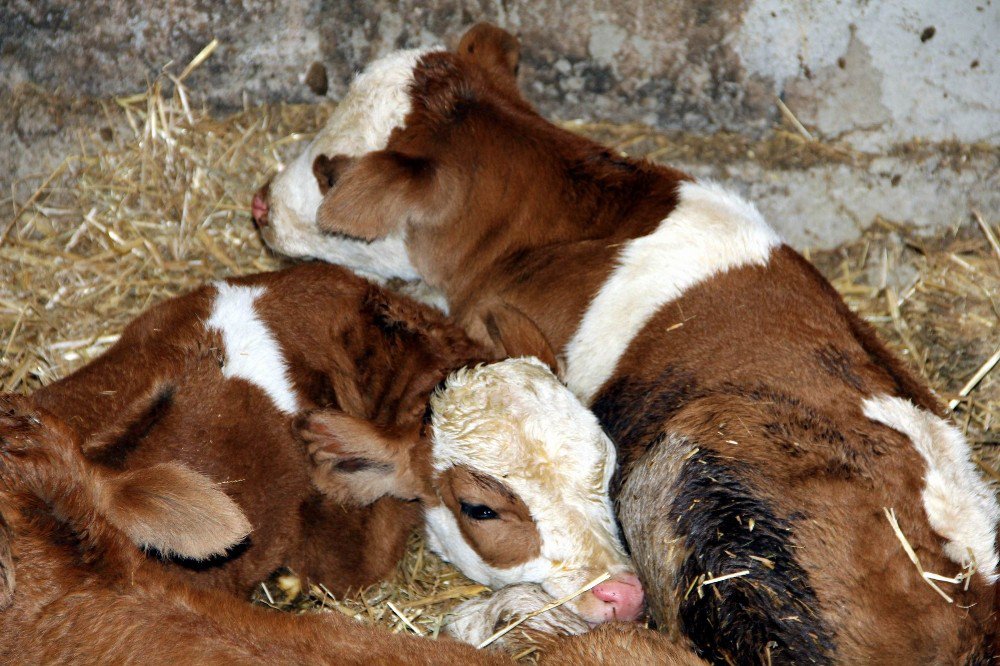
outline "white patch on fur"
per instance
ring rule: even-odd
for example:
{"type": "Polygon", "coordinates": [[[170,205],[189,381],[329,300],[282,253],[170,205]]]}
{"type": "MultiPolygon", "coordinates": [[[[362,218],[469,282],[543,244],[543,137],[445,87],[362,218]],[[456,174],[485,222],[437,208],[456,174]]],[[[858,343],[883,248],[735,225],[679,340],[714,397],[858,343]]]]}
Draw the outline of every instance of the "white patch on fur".
{"type": "Polygon", "coordinates": [[[908,436],[927,464],[924,480],[923,503],[931,527],[948,541],[944,549],[946,555],[957,563],[964,565],[969,561],[969,552],[975,559],[977,568],[991,583],[997,580],[997,567],[1000,560],[995,545],[1000,509],[994,492],[978,473],[971,459],[971,450],[962,433],[951,424],[905,399],[883,395],[866,399],[863,403],[864,415],[908,436]]]}
{"type": "Polygon", "coordinates": [[[309,256],[345,266],[360,272],[373,273],[385,278],[396,277],[413,280],[419,276],[408,259],[403,232],[370,243],[323,233],[317,227],[316,216],[322,197],[311,166],[319,154],[359,156],[385,148],[392,131],[402,125],[412,106],[409,93],[414,69],[423,55],[442,47],[397,51],[372,62],[358,75],[322,130],[303,152],[271,183],[269,225],[261,231],[265,241],[276,251],[292,256],[309,256]]]}
{"type": "Polygon", "coordinates": [[[678,205],[653,233],[630,241],[622,248],[616,267],[591,303],[575,334],[566,347],[566,384],[588,405],[600,388],[611,375],[632,340],[655,313],[665,304],[677,298],[691,287],[715,275],[741,266],[766,264],[773,249],[782,242],[751,203],[713,183],[704,182],[680,184],[678,205]]]}
{"type": "Polygon", "coordinates": [[[459,464],[502,481],[527,505],[542,540],[539,557],[516,567],[501,569],[489,565],[462,537],[455,515],[444,505],[425,510],[429,547],[471,578],[494,588],[520,582],[536,582],[554,597],[563,597],[606,571],[615,574],[632,569],[621,546],[608,488],[616,465],[614,446],[600,427],[595,416],[536,358],[520,358],[458,371],[450,377],[444,389],[432,396],[432,463],[437,474],[459,464]]]}
{"type": "Polygon", "coordinates": [[[289,377],[281,348],[274,336],[257,314],[254,303],[266,290],[260,286],[242,286],[220,281],[214,284],[217,292],[206,327],[221,332],[226,358],[222,371],[227,378],[240,378],[262,389],[280,410],[290,414],[299,410],[298,401],[289,377]]]}

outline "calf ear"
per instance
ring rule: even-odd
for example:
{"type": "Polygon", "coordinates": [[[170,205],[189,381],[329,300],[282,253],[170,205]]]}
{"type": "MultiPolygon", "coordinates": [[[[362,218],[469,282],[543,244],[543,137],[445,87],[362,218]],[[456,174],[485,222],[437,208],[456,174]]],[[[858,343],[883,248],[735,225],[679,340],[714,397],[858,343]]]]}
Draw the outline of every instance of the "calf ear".
{"type": "Polygon", "coordinates": [[[305,413],[296,420],[296,430],[306,445],[314,465],[313,482],[320,491],[338,501],[348,504],[367,505],[386,495],[408,500],[426,498],[430,492],[420,480],[427,475],[416,474],[410,459],[410,452],[418,442],[391,435],[371,422],[329,408],[305,413]]]}
{"type": "Polygon", "coordinates": [[[137,546],[156,549],[165,555],[201,560],[222,553],[245,538],[252,528],[239,506],[207,477],[177,463],[165,463],[128,472],[111,479],[105,514],[110,522],[127,534],[137,546]]]}
{"type": "Polygon", "coordinates": [[[485,341],[491,344],[498,358],[525,356],[534,356],[550,367],[554,373],[559,374],[559,367],[557,355],[544,334],[532,319],[516,308],[504,303],[491,306],[481,314],[481,322],[479,326],[473,326],[473,338],[486,336],[485,341]],[[479,328],[479,335],[475,335],[475,328],[479,328]]]}
{"type": "Polygon", "coordinates": [[[12,604],[14,599],[15,585],[14,562],[11,547],[11,537],[10,530],[5,520],[0,514],[0,612],[12,604]]]}
{"type": "Polygon", "coordinates": [[[429,160],[384,150],[371,153],[344,168],[335,185],[328,190],[317,212],[317,224],[321,230],[370,241],[382,238],[401,228],[408,221],[418,216],[430,188],[434,183],[434,166],[429,160]]]}
{"type": "Polygon", "coordinates": [[[323,154],[319,154],[315,159],[313,163],[312,170],[322,195],[325,195],[337,182],[344,171],[354,160],[348,156],[342,155],[336,155],[329,157],[323,154]]]}
{"type": "Polygon", "coordinates": [[[478,23],[470,28],[461,39],[457,52],[460,58],[476,64],[491,72],[512,80],[516,76],[520,59],[520,45],[518,39],[507,31],[488,23],[478,23]]]}

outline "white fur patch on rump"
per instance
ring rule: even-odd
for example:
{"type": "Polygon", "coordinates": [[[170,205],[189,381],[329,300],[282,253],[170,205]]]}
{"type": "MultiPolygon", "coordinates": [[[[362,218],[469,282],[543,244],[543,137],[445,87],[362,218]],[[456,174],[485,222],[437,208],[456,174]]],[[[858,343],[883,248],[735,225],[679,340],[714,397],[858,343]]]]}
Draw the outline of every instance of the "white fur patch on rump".
{"type": "Polygon", "coordinates": [[[221,332],[226,358],[222,371],[227,378],[240,378],[262,389],[280,410],[289,414],[298,411],[298,402],[292,383],[287,374],[286,363],[278,341],[257,314],[254,303],[265,291],[261,286],[241,286],[221,281],[214,284],[218,294],[213,303],[211,315],[206,324],[207,329],[221,332]]]}
{"type": "Polygon", "coordinates": [[[711,182],[683,182],[679,188],[679,204],[652,234],[629,241],[622,249],[615,268],[589,306],[575,334],[566,347],[566,384],[588,405],[612,373],[632,340],[655,313],[665,304],[677,298],[691,287],[719,273],[750,264],[766,265],[773,248],[781,244],[780,238],[766,223],[753,204],[711,182]]]}
{"type": "Polygon", "coordinates": [[[923,497],[924,507],[931,527],[948,541],[944,548],[945,555],[957,563],[967,565],[970,555],[975,558],[977,570],[991,582],[996,582],[999,557],[996,548],[996,534],[1000,511],[994,492],[978,473],[971,459],[971,450],[962,433],[946,421],[904,399],[884,395],[866,399],[863,403],[864,415],[908,436],[927,464],[923,497]]]}

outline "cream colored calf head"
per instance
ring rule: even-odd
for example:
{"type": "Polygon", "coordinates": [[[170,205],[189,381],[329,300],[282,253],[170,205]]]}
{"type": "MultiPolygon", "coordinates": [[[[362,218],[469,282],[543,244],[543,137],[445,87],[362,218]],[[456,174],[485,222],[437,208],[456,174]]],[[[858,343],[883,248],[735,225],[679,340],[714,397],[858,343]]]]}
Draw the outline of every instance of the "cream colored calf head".
{"type": "Polygon", "coordinates": [[[253,204],[264,241],[277,252],[292,256],[310,256],[386,277],[416,278],[416,274],[407,257],[402,232],[368,243],[321,233],[316,224],[316,213],[324,195],[314,165],[320,156],[356,157],[384,148],[393,130],[402,125],[411,105],[409,90],[415,66],[422,55],[433,49],[413,49],[394,52],[369,64],[353,82],[325,126],[307,148],[262,190],[261,201],[253,204]]]}
{"type": "Polygon", "coordinates": [[[520,358],[461,370],[450,377],[444,388],[432,397],[432,468],[439,502],[425,509],[428,541],[432,549],[472,578],[495,589],[515,583],[536,582],[552,597],[566,596],[607,571],[612,579],[570,602],[570,607],[588,622],[597,623],[612,619],[636,619],[643,609],[642,589],[621,546],[608,490],[615,467],[615,449],[595,418],[545,366],[534,358],[520,358]]]}

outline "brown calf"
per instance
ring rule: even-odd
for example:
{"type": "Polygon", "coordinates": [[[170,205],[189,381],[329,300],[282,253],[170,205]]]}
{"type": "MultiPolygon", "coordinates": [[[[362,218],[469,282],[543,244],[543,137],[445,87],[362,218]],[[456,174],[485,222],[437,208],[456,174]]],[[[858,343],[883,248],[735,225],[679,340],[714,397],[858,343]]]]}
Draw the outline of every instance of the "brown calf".
{"type": "Polygon", "coordinates": [[[109,470],[134,470],[169,461],[179,461],[212,478],[242,508],[254,529],[246,541],[207,562],[181,562],[196,585],[222,587],[242,594],[283,564],[338,591],[373,583],[389,573],[402,554],[406,538],[420,520],[419,505],[410,501],[428,492],[429,463],[418,447],[378,464],[404,467],[391,470],[395,485],[368,498],[338,492],[337,476],[365,476],[372,461],[323,458],[316,465],[294,433],[293,419],[302,409],[331,408],[393,433],[402,447],[419,443],[429,394],[449,371],[481,357],[483,353],[437,311],[391,293],[338,267],[309,263],[283,271],[219,282],[151,308],[130,324],[108,352],[75,373],[34,393],[34,403],[62,417],[81,434],[86,458],[109,470]]]}
{"type": "Polygon", "coordinates": [[[342,104],[352,110],[364,99],[366,114],[334,117],[303,157],[312,164],[320,152],[336,167],[317,213],[318,228],[308,218],[320,198],[316,181],[293,188],[285,174],[274,182],[267,239],[277,249],[298,252],[308,234],[325,238],[314,254],[389,277],[419,275],[444,293],[452,312],[476,339],[507,353],[551,349],[562,365],[568,386],[592,408],[619,447],[618,515],[645,587],[651,611],[662,629],[683,635],[710,661],[746,663],[984,663],[994,653],[997,499],[975,471],[964,437],[943,420],[935,396],[892,355],[810,264],[779,240],[751,204],[715,185],[648,162],[629,159],[544,121],[519,95],[514,82],[515,43],[499,29],[481,25],[467,34],[457,52],[401,52],[371,65],[342,104]],[[910,560],[889,518],[899,525],[925,571],[950,578],[961,572],[959,584],[928,580],[910,560]],[[374,244],[382,250],[377,262],[366,254],[374,244]]]}
{"type": "Polygon", "coordinates": [[[173,463],[119,473],[89,463],[79,453],[81,444],[73,430],[19,396],[0,394],[0,662],[6,663],[187,663],[224,664],[295,663],[354,664],[508,663],[497,654],[480,652],[460,643],[403,637],[365,627],[337,613],[297,616],[260,609],[224,593],[188,588],[181,576],[150,561],[139,548],[151,547],[195,558],[222,551],[246,534],[248,524],[233,502],[205,477],[173,463]]]}

